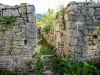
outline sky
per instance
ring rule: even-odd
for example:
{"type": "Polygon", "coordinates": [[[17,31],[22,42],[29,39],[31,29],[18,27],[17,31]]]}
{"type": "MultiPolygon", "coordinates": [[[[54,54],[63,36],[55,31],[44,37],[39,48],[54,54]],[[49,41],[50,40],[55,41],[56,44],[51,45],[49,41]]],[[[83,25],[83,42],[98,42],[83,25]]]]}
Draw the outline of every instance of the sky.
{"type": "MultiPolygon", "coordinates": [[[[26,3],[30,4],[35,5],[36,11],[36,13],[42,13],[47,12],[48,8],[52,8],[53,9],[57,8],[57,6],[60,2],[60,4],[64,4],[67,5],[67,3],[74,0],[5,0],[0,0],[0,3],[10,5],[20,5],[20,3],[26,3]]],[[[75,0],[74,1],[86,1],[84,0],[75,0]]]]}

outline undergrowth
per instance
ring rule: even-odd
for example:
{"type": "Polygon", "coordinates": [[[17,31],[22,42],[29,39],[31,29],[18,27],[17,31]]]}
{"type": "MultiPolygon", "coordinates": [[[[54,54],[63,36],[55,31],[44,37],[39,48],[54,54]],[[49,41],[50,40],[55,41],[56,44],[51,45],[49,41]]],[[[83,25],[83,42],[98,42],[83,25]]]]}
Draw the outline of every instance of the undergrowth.
{"type": "Polygon", "coordinates": [[[95,65],[97,64],[93,61],[83,62],[79,62],[74,60],[70,60],[70,58],[69,57],[62,59],[61,59],[57,57],[56,56],[54,61],[52,61],[52,64],[51,64],[53,68],[53,70],[54,70],[56,74],[54,75],[100,75],[100,70],[97,69],[95,65]]]}
{"type": "Polygon", "coordinates": [[[43,75],[43,63],[41,59],[41,55],[48,55],[53,54],[54,56],[49,59],[49,64],[52,68],[54,73],[54,75],[100,75],[100,70],[97,69],[95,65],[97,64],[93,61],[84,62],[80,62],[75,60],[70,60],[71,56],[70,58],[70,54],[68,57],[64,58],[59,58],[54,54],[53,47],[47,43],[45,39],[44,38],[40,38],[40,40],[38,42],[39,46],[37,48],[37,52],[38,50],[37,56],[36,69],[34,75],[43,75]]]}
{"type": "Polygon", "coordinates": [[[41,59],[41,55],[52,55],[53,53],[53,47],[47,43],[47,42],[41,35],[41,37],[38,41],[37,53],[36,58],[37,61],[36,62],[35,70],[33,75],[43,75],[44,70],[43,69],[43,63],[41,59]]]}

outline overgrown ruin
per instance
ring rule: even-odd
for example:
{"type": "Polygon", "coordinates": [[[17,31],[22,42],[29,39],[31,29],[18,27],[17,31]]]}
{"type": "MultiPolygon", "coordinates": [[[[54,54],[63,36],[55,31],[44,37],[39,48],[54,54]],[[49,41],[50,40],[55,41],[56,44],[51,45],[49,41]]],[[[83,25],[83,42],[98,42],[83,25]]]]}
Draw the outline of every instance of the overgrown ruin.
{"type": "MultiPolygon", "coordinates": [[[[0,68],[8,68],[10,70],[15,69],[13,68],[17,69],[17,67],[19,71],[22,70],[28,70],[27,66],[28,62],[34,62],[32,56],[36,55],[35,54],[35,49],[37,45],[36,38],[37,40],[37,33],[36,22],[35,9],[34,5],[29,5],[25,3],[21,3],[23,4],[20,4],[20,6],[16,5],[15,6],[11,6],[0,4],[0,15],[3,19],[4,16],[4,18],[9,17],[8,21],[12,17],[16,19],[16,21],[10,24],[0,24],[0,68]]],[[[6,22],[6,19],[5,20],[6,22]]]]}
{"type": "MultiPolygon", "coordinates": [[[[67,7],[58,12],[56,16],[56,23],[55,28],[50,31],[47,33],[43,33],[40,31],[48,43],[49,44],[51,44],[55,49],[55,53],[60,57],[65,57],[69,55],[74,59],[81,61],[91,60],[92,59],[97,61],[98,63],[100,60],[100,3],[81,2],[70,2],[67,6],[67,7]]],[[[0,24],[0,68],[6,68],[10,70],[14,69],[18,69],[19,71],[24,70],[33,70],[34,68],[34,62],[35,50],[37,46],[37,31],[36,22],[35,9],[34,5],[29,5],[25,3],[23,3],[19,5],[21,6],[15,5],[17,6],[11,6],[0,4],[0,17],[4,18],[9,17],[9,19],[15,19],[15,21],[10,24],[0,24]],[[30,67],[31,64],[31,69],[30,67]]]]}
{"type": "Polygon", "coordinates": [[[55,40],[56,54],[60,56],[64,56],[63,57],[69,54],[71,54],[72,58],[77,59],[83,61],[89,60],[93,59],[97,61],[100,61],[100,3],[83,2],[70,2],[67,6],[67,7],[62,9],[61,11],[57,13],[56,18],[56,26],[54,30],[54,34],[55,38],[54,38],[55,40]]]}

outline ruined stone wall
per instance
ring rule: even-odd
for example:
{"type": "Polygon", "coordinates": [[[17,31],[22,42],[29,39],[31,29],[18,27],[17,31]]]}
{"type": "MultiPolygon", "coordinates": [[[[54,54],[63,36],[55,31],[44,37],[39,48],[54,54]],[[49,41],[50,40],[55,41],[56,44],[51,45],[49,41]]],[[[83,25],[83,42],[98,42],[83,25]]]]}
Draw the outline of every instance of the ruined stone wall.
{"type": "Polygon", "coordinates": [[[61,11],[57,13],[56,20],[55,34],[55,41],[56,39],[55,45],[56,49],[56,53],[61,56],[65,56],[69,54],[71,54],[72,58],[75,58],[81,60],[86,60],[95,59],[96,61],[100,61],[100,3],[81,2],[70,2],[67,6],[66,8],[65,8],[61,11]]]}
{"type": "Polygon", "coordinates": [[[55,38],[54,33],[54,28],[53,28],[49,30],[46,28],[41,28],[40,30],[41,34],[43,37],[47,42],[49,44],[52,46],[54,46],[55,42],[54,36],[55,38]]]}
{"type": "Polygon", "coordinates": [[[16,5],[15,6],[11,6],[0,4],[0,16],[7,17],[12,17],[16,18],[16,22],[15,22],[10,25],[0,25],[0,68],[8,68],[10,70],[15,68],[19,68],[18,70],[28,69],[24,66],[26,66],[28,62],[33,61],[34,63],[32,56],[34,56],[35,52],[35,50],[37,43],[36,44],[37,34],[36,36],[37,32],[36,23],[35,8],[34,5],[29,5],[25,3],[21,3],[23,4],[20,4],[20,6],[16,5]]]}

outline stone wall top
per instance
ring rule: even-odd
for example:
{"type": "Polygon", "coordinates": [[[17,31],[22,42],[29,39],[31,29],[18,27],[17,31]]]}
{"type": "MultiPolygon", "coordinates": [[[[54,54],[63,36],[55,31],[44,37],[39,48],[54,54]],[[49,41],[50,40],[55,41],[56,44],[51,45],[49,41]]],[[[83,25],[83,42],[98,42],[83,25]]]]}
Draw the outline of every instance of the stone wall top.
{"type": "Polygon", "coordinates": [[[26,3],[22,3],[19,5],[10,6],[8,5],[0,4],[0,16],[8,16],[21,17],[25,17],[26,13],[31,14],[35,14],[35,9],[34,5],[30,5],[26,3]]]}

